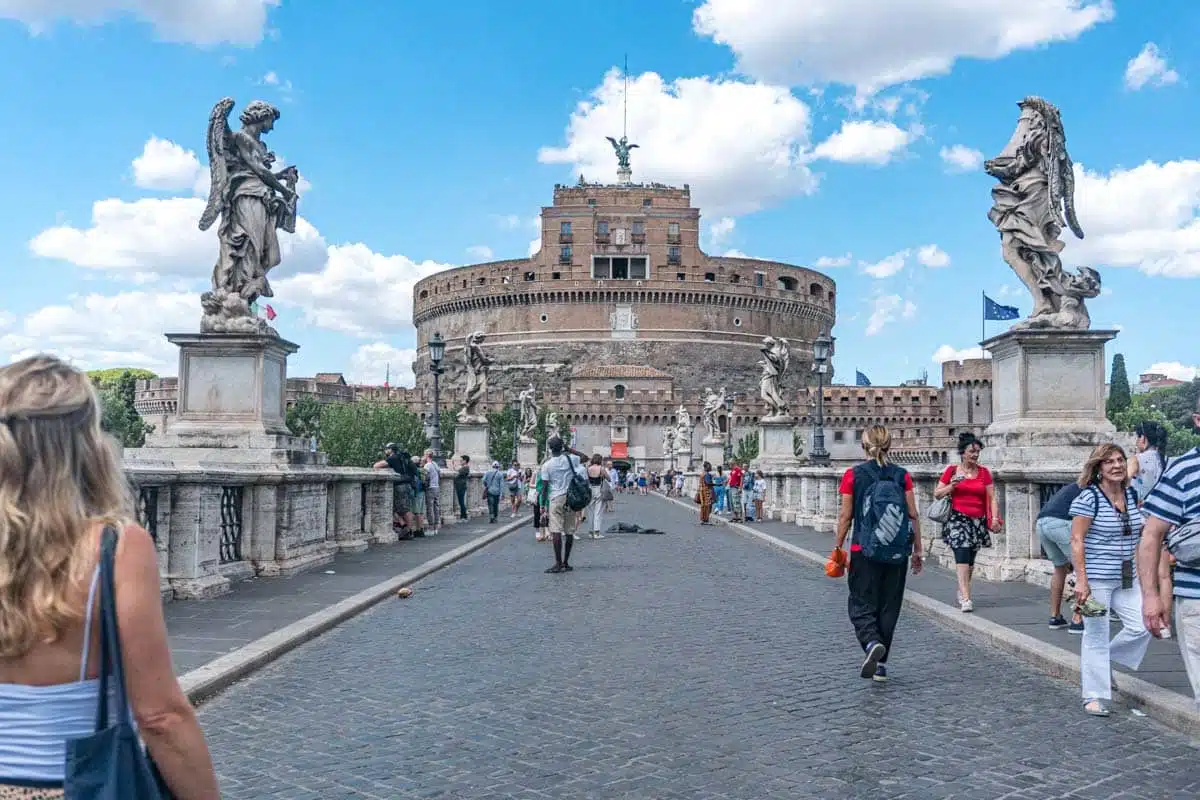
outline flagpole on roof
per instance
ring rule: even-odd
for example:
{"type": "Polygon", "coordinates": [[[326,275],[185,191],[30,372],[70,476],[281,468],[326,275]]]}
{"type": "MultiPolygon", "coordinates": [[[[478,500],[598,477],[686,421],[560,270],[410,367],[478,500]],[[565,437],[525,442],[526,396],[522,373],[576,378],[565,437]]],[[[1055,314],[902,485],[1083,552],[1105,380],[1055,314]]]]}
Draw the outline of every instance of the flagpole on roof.
{"type": "Polygon", "coordinates": [[[987,299],[985,290],[981,291],[982,298],[981,319],[981,332],[980,345],[982,349],[982,344],[986,337],[986,305],[987,299]]]}

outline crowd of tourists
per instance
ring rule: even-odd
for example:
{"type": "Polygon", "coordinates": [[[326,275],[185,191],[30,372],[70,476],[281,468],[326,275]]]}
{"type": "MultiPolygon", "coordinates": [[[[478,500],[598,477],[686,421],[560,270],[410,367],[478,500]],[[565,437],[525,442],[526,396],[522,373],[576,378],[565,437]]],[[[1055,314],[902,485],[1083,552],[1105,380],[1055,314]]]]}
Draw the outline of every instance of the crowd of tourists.
{"type": "MultiPolygon", "coordinates": [[[[1138,670],[1152,638],[1176,638],[1198,708],[1200,704],[1200,447],[1169,458],[1165,429],[1149,421],[1136,429],[1136,452],[1132,458],[1116,443],[1101,444],[1083,463],[1077,480],[1061,488],[1042,506],[1036,525],[1041,548],[1054,567],[1050,590],[1050,628],[1082,635],[1080,663],[1082,707],[1091,716],[1111,714],[1114,663],[1138,670]],[[1121,629],[1112,637],[1109,624],[1118,619],[1121,629]]],[[[868,459],[845,472],[838,487],[841,498],[834,550],[825,569],[831,577],[848,576],[848,615],[864,654],[860,675],[878,682],[885,681],[908,573],[920,574],[926,556],[912,476],[888,459],[892,438],[884,425],[865,430],[861,443],[868,459]]],[[[981,461],[983,442],[966,432],[958,440],[959,463],[948,466],[940,476],[924,520],[941,526],[941,540],[953,556],[957,581],[957,604],[962,613],[973,613],[972,584],[978,551],[992,546],[992,535],[1003,530],[993,477],[981,461]]],[[[1192,419],[1200,431],[1200,399],[1192,419]]]]}

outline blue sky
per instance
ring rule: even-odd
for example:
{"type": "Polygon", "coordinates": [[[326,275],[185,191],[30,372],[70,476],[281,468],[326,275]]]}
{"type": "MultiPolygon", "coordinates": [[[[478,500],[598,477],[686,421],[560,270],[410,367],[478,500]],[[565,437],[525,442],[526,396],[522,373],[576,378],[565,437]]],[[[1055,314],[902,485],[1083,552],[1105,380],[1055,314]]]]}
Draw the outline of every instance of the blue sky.
{"type": "Polygon", "coordinates": [[[1188,378],[1200,363],[1195,337],[1177,335],[1200,301],[1200,6],[1187,0],[981,0],[965,11],[956,0],[831,0],[791,4],[754,0],[575,3],[303,3],[287,0],[0,0],[0,47],[9,66],[0,94],[9,122],[0,129],[0,259],[8,279],[0,304],[0,360],[48,348],[88,366],[139,365],[174,374],[174,354],[161,333],[195,329],[216,240],[194,228],[207,175],[204,139],[208,111],[221,96],[274,101],[283,114],[268,144],[308,182],[284,264],[272,273],[280,333],[303,346],[290,365],[292,375],[342,370],[358,381],[379,382],[390,362],[393,382],[411,380],[411,284],[447,265],[526,255],[554,183],[607,176],[614,167],[605,134],[620,134],[622,57],[628,52],[634,177],[689,184],[704,216],[706,249],[819,267],[839,283],[836,369],[844,381],[858,368],[880,385],[938,370],[936,359],[977,345],[981,290],[1028,313],[1029,297],[1000,258],[998,238],[987,219],[992,181],[977,166],[1009,140],[1022,96],[1038,93],[1060,106],[1079,176],[1076,200],[1086,240],[1066,236],[1065,262],[1100,268],[1106,294],[1089,303],[1095,327],[1121,327],[1115,346],[1136,373],[1154,367],[1188,378]]]}

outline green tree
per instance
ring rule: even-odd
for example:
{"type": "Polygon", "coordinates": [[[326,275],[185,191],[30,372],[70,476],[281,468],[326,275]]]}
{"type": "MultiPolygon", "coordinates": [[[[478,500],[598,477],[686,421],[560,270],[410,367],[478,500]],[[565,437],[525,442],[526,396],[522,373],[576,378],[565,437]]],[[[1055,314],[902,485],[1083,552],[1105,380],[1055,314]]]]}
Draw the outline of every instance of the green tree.
{"type": "Polygon", "coordinates": [[[126,449],[144,446],[146,435],[154,430],[154,426],[146,423],[135,409],[136,385],[138,380],[156,378],[155,374],[146,370],[136,369],[110,369],[88,372],[89,377],[97,388],[101,404],[101,428],[114,436],[126,449]]]}
{"type": "Polygon", "coordinates": [[[1109,384],[1109,393],[1107,401],[1107,414],[1110,420],[1117,414],[1129,408],[1131,403],[1131,392],[1123,354],[1118,353],[1114,356],[1109,384]]]}
{"type": "Polygon", "coordinates": [[[1134,396],[1128,408],[1113,415],[1112,422],[1119,431],[1132,432],[1139,425],[1145,422],[1155,422],[1163,426],[1168,434],[1168,455],[1177,455],[1200,445],[1200,435],[1194,431],[1190,409],[1195,409],[1195,400],[1188,407],[1187,398],[1193,390],[1193,384],[1185,384],[1134,396]]]}
{"type": "Polygon", "coordinates": [[[421,453],[429,446],[420,416],[401,406],[392,404],[357,402],[322,404],[318,435],[319,447],[327,453],[331,466],[369,467],[382,457],[383,447],[389,442],[396,442],[413,455],[421,453]]]}
{"type": "Polygon", "coordinates": [[[318,433],[321,413],[321,405],[316,399],[309,395],[305,395],[287,409],[285,419],[288,428],[294,436],[308,438],[318,433]]]}
{"type": "Polygon", "coordinates": [[[439,414],[440,422],[440,431],[442,442],[442,453],[448,460],[454,455],[455,439],[455,433],[457,425],[457,419],[458,407],[452,408],[441,409],[439,414]]]}
{"type": "Polygon", "coordinates": [[[514,408],[507,406],[501,410],[488,413],[487,417],[489,428],[489,454],[492,459],[507,465],[514,457],[516,440],[519,432],[519,415],[514,408]]]}
{"type": "Polygon", "coordinates": [[[746,464],[758,457],[760,448],[760,441],[758,433],[751,433],[738,440],[735,447],[735,458],[739,463],[746,464]]]}

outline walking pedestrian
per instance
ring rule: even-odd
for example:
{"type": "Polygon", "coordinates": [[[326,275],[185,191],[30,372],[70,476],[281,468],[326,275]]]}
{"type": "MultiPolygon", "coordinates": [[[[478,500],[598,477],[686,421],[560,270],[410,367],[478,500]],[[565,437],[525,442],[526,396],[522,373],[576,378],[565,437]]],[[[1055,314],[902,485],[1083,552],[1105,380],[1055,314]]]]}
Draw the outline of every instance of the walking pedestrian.
{"type": "MultiPolygon", "coordinates": [[[[174,796],[210,800],[220,797],[210,754],[193,708],[182,691],[174,671],[159,592],[159,555],[151,535],[137,524],[115,522],[136,518],[120,459],[100,427],[101,403],[88,377],[55,357],[37,356],[0,368],[0,542],[0,735],[0,798],[62,798],[69,765],[68,745],[74,741],[90,759],[70,770],[96,780],[118,765],[100,759],[117,740],[96,741],[97,709],[101,689],[102,615],[113,611],[122,649],[125,684],[137,733],[174,796]]],[[[106,726],[119,722],[112,708],[106,726]]]]}
{"type": "Polygon", "coordinates": [[[587,472],[588,479],[592,492],[592,499],[589,510],[591,539],[604,539],[601,533],[605,502],[604,498],[608,480],[607,473],[602,464],[602,458],[599,454],[595,454],[591,457],[587,472]]]}
{"type": "Polygon", "coordinates": [[[676,471],[674,475],[674,482],[673,486],[674,496],[681,499],[685,480],[683,471],[676,471]]]}
{"type": "MultiPolygon", "coordinates": [[[[1147,497],[1143,506],[1146,522],[1138,552],[1138,570],[1141,586],[1144,624],[1153,633],[1160,636],[1170,623],[1170,605],[1162,600],[1159,564],[1167,559],[1162,547],[1168,530],[1175,529],[1174,538],[1182,541],[1190,531],[1193,542],[1200,533],[1200,447],[1196,447],[1173,459],[1147,497]]],[[[1197,710],[1200,710],[1200,561],[1187,561],[1176,565],[1174,572],[1173,591],[1176,633],[1181,653],[1192,688],[1197,710]]],[[[1200,431],[1200,398],[1198,398],[1192,418],[1194,426],[1200,431]]]]}
{"type": "Polygon", "coordinates": [[[1140,666],[1151,637],[1143,621],[1142,590],[1136,575],[1135,560],[1144,517],[1136,502],[1136,494],[1129,486],[1127,460],[1124,450],[1115,444],[1103,444],[1096,448],[1085,464],[1078,481],[1082,491],[1072,504],[1072,561],[1076,568],[1076,599],[1084,617],[1084,630],[1081,651],[1081,687],[1085,712],[1095,716],[1109,716],[1112,693],[1111,661],[1136,669],[1140,666]],[[1122,630],[1109,641],[1110,614],[1116,614],[1122,623],[1122,630]]]}
{"type": "Polygon", "coordinates": [[[954,554],[958,589],[957,599],[961,612],[968,613],[974,610],[971,594],[971,585],[976,557],[979,549],[992,546],[991,533],[1000,531],[1001,526],[994,484],[990,471],[979,463],[983,444],[973,433],[963,432],[958,439],[959,464],[947,467],[934,491],[934,499],[951,497],[951,514],[942,531],[942,539],[954,554]]]}
{"type": "Polygon", "coordinates": [[[433,457],[432,451],[427,450],[424,454],[424,462],[423,467],[425,475],[426,492],[425,490],[426,521],[429,527],[427,534],[436,536],[440,531],[441,518],[440,503],[440,467],[433,457]]]}
{"type": "Polygon", "coordinates": [[[713,482],[715,498],[714,506],[716,513],[722,513],[726,510],[727,480],[722,464],[715,467],[715,474],[713,477],[713,482]]]}
{"type": "Polygon", "coordinates": [[[1070,633],[1081,635],[1084,631],[1082,617],[1075,611],[1069,624],[1061,612],[1062,604],[1067,578],[1072,569],[1071,560],[1071,530],[1072,526],[1071,505],[1083,490],[1076,481],[1060,488],[1042,508],[1038,515],[1036,525],[1041,548],[1054,567],[1050,585],[1050,609],[1049,628],[1054,629],[1068,629],[1070,633]]]}
{"type": "Polygon", "coordinates": [[[560,436],[552,435],[546,442],[551,455],[542,466],[540,472],[542,483],[542,502],[548,510],[549,526],[554,550],[555,564],[545,571],[552,574],[573,571],[569,561],[578,523],[579,513],[571,509],[567,502],[567,495],[573,476],[579,474],[586,478],[586,473],[577,457],[565,451],[565,445],[560,436]]]}
{"type": "Polygon", "coordinates": [[[532,511],[532,522],[535,534],[535,541],[539,542],[548,541],[550,537],[547,528],[548,522],[546,516],[546,510],[541,502],[543,484],[540,469],[535,473],[530,469],[527,482],[529,486],[526,500],[532,511]]]}
{"type": "Polygon", "coordinates": [[[460,457],[460,465],[453,479],[453,486],[458,507],[459,516],[461,520],[468,520],[468,513],[466,499],[470,475],[470,456],[463,453],[460,457]]]}
{"type": "Polygon", "coordinates": [[[516,518],[518,512],[522,501],[522,488],[521,473],[519,462],[514,459],[511,464],[505,475],[505,486],[508,492],[511,518],[516,518]]]}
{"type": "Polygon", "coordinates": [[[731,460],[731,466],[728,478],[727,494],[728,504],[732,522],[742,522],[744,518],[744,509],[742,491],[745,475],[739,463],[731,460]]]}
{"type": "Polygon", "coordinates": [[[751,469],[747,469],[743,481],[743,494],[745,518],[745,522],[753,522],[757,519],[755,513],[756,507],[755,494],[757,478],[751,469]]]}
{"type": "Polygon", "coordinates": [[[920,525],[911,475],[904,469],[889,462],[891,434],[883,425],[874,425],[863,433],[862,446],[869,459],[843,473],[839,487],[840,501],[835,548],[842,551],[848,535],[852,532],[848,573],[848,614],[865,657],[860,668],[861,677],[884,683],[888,678],[887,665],[901,608],[910,560],[913,576],[921,573],[923,565],[920,525]]]}
{"type": "Polygon", "coordinates": [[[425,534],[424,527],[425,522],[424,517],[426,505],[425,479],[426,473],[421,467],[419,456],[411,456],[412,470],[413,500],[412,508],[413,512],[413,535],[418,538],[423,538],[425,534]]]}
{"type": "Polygon", "coordinates": [[[755,513],[756,518],[761,521],[766,521],[764,508],[767,483],[765,476],[762,470],[757,470],[755,474],[754,486],[752,496],[755,513]]]}
{"type": "Polygon", "coordinates": [[[504,488],[504,475],[499,461],[493,461],[490,469],[484,474],[482,479],[484,499],[488,507],[489,523],[495,523],[498,517],[500,502],[504,488]]]}
{"type": "Polygon", "coordinates": [[[714,481],[711,464],[707,461],[703,463],[697,495],[697,500],[700,506],[699,517],[701,525],[712,525],[710,518],[715,497],[714,486],[714,481]]]}

